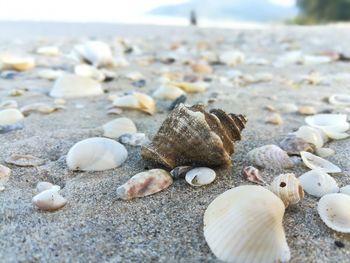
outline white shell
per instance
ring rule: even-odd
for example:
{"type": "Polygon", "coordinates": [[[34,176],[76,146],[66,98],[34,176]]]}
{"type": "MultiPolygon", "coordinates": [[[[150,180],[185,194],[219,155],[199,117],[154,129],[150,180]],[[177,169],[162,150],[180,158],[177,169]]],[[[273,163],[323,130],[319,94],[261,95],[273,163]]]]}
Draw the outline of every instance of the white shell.
{"type": "Polygon", "coordinates": [[[50,97],[61,98],[75,98],[89,96],[94,96],[104,94],[101,85],[96,81],[86,77],[83,77],[71,74],[64,74],[56,80],[52,89],[50,92],[50,97]]]}
{"type": "Polygon", "coordinates": [[[216,176],[216,175],[215,171],[209,168],[203,167],[200,167],[192,169],[186,173],[185,180],[192,186],[201,186],[206,185],[211,183],[215,180],[216,176]]]}
{"type": "Polygon", "coordinates": [[[37,194],[38,193],[40,193],[46,190],[52,189],[56,189],[58,191],[60,190],[60,186],[52,184],[53,183],[47,182],[39,182],[36,187],[37,194]]]}
{"type": "Polygon", "coordinates": [[[183,90],[175,86],[167,84],[165,84],[161,86],[156,90],[154,91],[153,96],[153,97],[164,100],[174,100],[182,95],[186,94],[185,93],[183,90]]]}
{"type": "Polygon", "coordinates": [[[304,189],[308,194],[318,197],[321,197],[327,194],[332,193],[337,193],[339,190],[339,188],[336,181],[331,176],[324,172],[320,170],[312,170],[310,171],[305,173],[298,178],[304,189]]]}
{"type": "Polygon", "coordinates": [[[16,108],[18,107],[18,103],[14,100],[4,100],[6,101],[2,101],[0,104],[0,109],[5,109],[16,108]]]}
{"type": "Polygon", "coordinates": [[[10,69],[20,71],[26,71],[31,69],[35,67],[35,61],[33,58],[27,57],[18,57],[9,55],[8,56],[1,58],[2,66],[5,69],[10,69]]]}
{"type": "Polygon", "coordinates": [[[329,194],[324,196],[319,200],[317,209],[320,216],[323,222],[330,228],[336,231],[344,233],[350,233],[350,196],[345,194],[339,193],[329,194]]]}
{"type": "Polygon", "coordinates": [[[301,157],[305,165],[311,169],[319,169],[327,173],[340,173],[341,171],[341,169],[337,166],[330,162],[322,158],[312,154],[308,152],[303,151],[301,152],[300,153],[301,157]]]}
{"type": "Polygon", "coordinates": [[[341,193],[345,194],[350,195],[350,185],[346,185],[346,186],[340,188],[340,193],[341,193]]]}
{"type": "Polygon", "coordinates": [[[236,50],[232,50],[234,51],[228,51],[223,53],[219,55],[219,59],[220,61],[228,66],[235,66],[239,64],[244,62],[245,58],[245,56],[243,52],[236,50]]]}
{"type": "Polygon", "coordinates": [[[89,41],[84,44],[75,46],[74,51],[78,58],[82,61],[86,61],[90,63],[95,66],[109,66],[113,64],[113,57],[112,52],[109,46],[105,43],[101,41],[89,41]]]}
{"type": "Polygon", "coordinates": [[[147,144],[150,142],[145,133],[126,133],[121,136],[120,137],[119,141],[124,144],[127,144],[133,146],[139,146],[147,144]]]}
{"type": "Polygon", "coordinates": [[[20,108],[20,110],[22,113],[22,114],[26,116],[32,113],[37,113],[48,114],[63,108],[65,107],[61,105],[60,106],[56,105],[52,106],[45,103],[32,103],[34,104],[29,104],[24,106],[20,108]]]}
{"type": "Polygon", "coordinates": [[[334,105],[343,106],[350,106],[350,95],[346,94],[335,94],[329,97],[329,103],[334,105]]]}
{"type": "Polygon", "coordinates": [[[38,71],[37,76],[40,78],[50,80],[54,80],[58,78],[64,74],[64,72],[60,70],[45,69],[41,69],[43,70],[38,71]]]}
{"type": "Polygon", "coordinates": [[[294,166],[294,164],[290,159],[287,153],[284,151],[279,147],[275,145],[266,145],[254,149],[249,152],[248,151],[247,157],[248,161],[249,161],[254,165],[259,167],[273,169],[277,169],[290,168],[294,166]]]}
{"type": "Polygon", "coordinates": [[[196,93],[205,92],[207,89],[207,85],[206,83],[198,82],[193,83],[187,82],[170,82],[170,84],[175,86],[179,88],[188,93],[196,93]]]}
{"type": "Polygon", "coordinates": [[[113,105],[117,107],[123,108],[136,109],[145,112],[149,114],[154,114],[156,110],[156,106],[155,102],[152,97],[149,96],[145,94],[137,92],[134,92],[134,93],[115,98],[113,102],[113,105]]]}
{"type": "Polygon", "coordinates": [[[306,141],[306,142],[314,144],[316,147],[317,148],[321,148],[324,144],[325,142],[323,132],[320,130],[319,129],[308,126],[301,126],[295,133],[296,136],[306,141]]]}
{"type": "Polygon", "coordinates": [[[290,251],[286,240],[282,222],[285,209],[283,202],[273,193],[261,186],[246,185],[234,188],[225,192],[217,197],[207,208],[204,215],[204,236],[212,252],[221,260],[225,262],[246,263],[277,262],[287,262],[290,258],[290,251]]]}
{"type": "Polygon", "coordinates": [[[74,67],[74,73],[79,76],[86,77],[94,79],[98,81],[102,81],[105,79],[105,75],[100,71],[94,67],[86,64],[79,64],[74,67]]]}
{"type": "Polygon", "coordinates": [[[75,144],[69,151],[66,158],[67,164],[70,170],[95,171],[101,171],[111,169],[120,166],[126,159],[128,154],[127,151],[123,145],[113,140],[105,138],[98,138],[96,137],[83,140],[75,144]]]}
{"type": "Polygon", "coordinates": [[[67,202],[67,200],[61,196],[58,192],[59,189],[52,187],[53,188],[44,191],[33,197],[32,201],[34,205],[35,205],[40,209],[46,211],[53,211],[62,208],[67,202]]]}
{"type": "Polygon", "coordinates": [[[5,109],[0,111],[0,125],[8,125],[13,124],[24,119],[24,117],[22,113],[17,109],[5,109]]]}
{"type": "Polygon", "coordinates": [[[0,191],[3,191],[5,189],[5,185],[8,181],[11,173],[11,169],[5,166],[1,165],[0,166],[0,191]]]}
{"type": "Polygon", "coordinates": [[[60,52],[58,47],[56,46],[44,46],[37,48],[36,53],[40,55],[51,56],[55,56],[59,55],[60,52]]]}
{"type": "Polygon", "coordinates": [[[328,56],[320,56],[308,55],[304,55],[302,60],[302,64],[307,65],[314,65],[328,63],[332,61],[332,59],[328,56]]]}
{"type": "Polygon", "coordinates": [[[344,114],[316,114],[318,115],[310,116],[305,118],[305,122],[309,125],[320,129],[327,133],[327,131],[329,132],[333,132],[342,133],[348,130],[350,126],[350,125],[347,121],[347,116],[344,114]]]}
{"type": "Polygon", "coordinates": [[[329,148],[317,148],[315,152],[317,156],[321,157],[322,158],[323,158],[334,155],[335,153],[335,151],[333,149],[329,148]]]}
{"type": "Polygon", "coordinates": [[[107,123],[102,126],[103,130],[103,136],[105,137],[117,139],[118,138],[122,135],[126,133],[136,133],[137,129],[134,123],[131,119],[124,117],[120,118],[118,118],[111,121],[107,123]]]}

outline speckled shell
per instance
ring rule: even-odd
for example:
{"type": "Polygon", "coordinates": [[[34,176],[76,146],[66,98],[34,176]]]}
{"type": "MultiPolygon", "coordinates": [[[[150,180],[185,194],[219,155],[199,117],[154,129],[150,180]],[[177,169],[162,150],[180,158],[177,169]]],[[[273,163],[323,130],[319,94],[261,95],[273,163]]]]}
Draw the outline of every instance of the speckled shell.
{"type": "Polygon", "coordinates": [[[195,105],[191,107],[187,107],[181,104],[173,110],[163,123],[151,144],[142,146],[141,154],[144,159],[172,168],[183,165],[212,166],[227,166],[231,165],[231,161],[230,157],[234,151],[234,142],[241,139],[241,131],[245,126],[246,120],[242,115],[228,114],[218,109],[214,109],[207,113],[202,105],[195,105]]]}

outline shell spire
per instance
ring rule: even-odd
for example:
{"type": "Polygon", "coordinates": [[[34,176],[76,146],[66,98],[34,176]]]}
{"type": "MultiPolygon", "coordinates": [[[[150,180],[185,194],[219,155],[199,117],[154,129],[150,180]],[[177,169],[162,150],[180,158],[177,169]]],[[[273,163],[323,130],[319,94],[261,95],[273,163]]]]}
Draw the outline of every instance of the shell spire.
{"type": "Polygon", "coordinates": [[[234,151],[234,142],[241,139],[241,132],[244,128],[247,121],[243,115],[228,114],[219,109],[214,109],[209,112],[206,112],[203,105],[196,105],[188,107],[181,104],[172,111],[163,123],[158,132],[151,143],[142,147],[141,152],[143,158],[170,168],[172,168],[183,165],[222,166],[231,166],[231,161],[230,157],[234,151]]]}

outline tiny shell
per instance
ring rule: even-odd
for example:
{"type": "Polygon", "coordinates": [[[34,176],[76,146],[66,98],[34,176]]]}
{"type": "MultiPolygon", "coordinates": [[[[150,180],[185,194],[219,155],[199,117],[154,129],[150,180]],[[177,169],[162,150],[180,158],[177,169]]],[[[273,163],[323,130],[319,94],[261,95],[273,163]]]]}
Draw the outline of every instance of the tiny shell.
{"type": "Polygon", "coordinates": [[[18,107],[18,103],[14,100],[5,100],[7,101],[2,101],[0,104],[0,109],[5,109],[16,108],[18,107]]]}
{"type": "Polygon", "coordinates": [[[173,178],[174,179],[185,178],[186,173],[192,169],[192,167],[190,166],[179,166],[177,167],[172,170],[171,170],[170,174],[173,178]]]}
{"type": "Polygon", "coordinates": [[[92,171],[101,171],[111,169],[119,166],[126,160],[128,155],[127,151],[123,145],[111,139],[94,137],[94,138],[85,139],[75,144],[69,151],[66,158],[67,164],[70,170],[92,171]]]}
{"type": "Polygon", "coordinates": [[[19,130],[24,128],[24,125],[21,123],[14,123],[16,124],[4,125],[0,125],[0,134],[4,134],[12,131],[19,130]]]}
{"type": "Polygon", "coordinates": [[[346,185],[346,186],[340,188],[340,193],[341,193],[345,194],[350,195],[350,185],[346,185]]]}
{"type": "Polygon", "coordinates": [[[156,106],[155,102],[152,97],[149,96],[145,94],[137,92],[134,92],[134,93],[115,98],[113,102],[114,106],[122,108],[137,109],[152,115],[156,112],[156,106]]]}
{"type": "Polygon", "coordinates": [[[251,182],[262,185],[265,185],[266,183],[263,179],[261,175],[259,170],[253,166],[246,166],[248,167],[244,167],[242,171],[242,176],[243,174],[244,178],[251,182]]]}
{"type": "Polygon", "coordinates": [[[296,204],[304,198],[304,193],[303,188],[299,181],[295,176],[294,174],[290,173],[286,174],[282,174],[276,177],[273,181],[268,188],[274,193],[282,200],[285,205],[285,207],[296,204]]]}
{"type": "Polygon", "coordinates": [[[318,150],[317,148],[315,152],[316,154],[316,155],[322,158],[323,158],[334,155],[335,153],[335,151],[333,149],[329,148],[318,148],[318,150]]]}
{"type": "Polygon", "coordinates": [[[309,143],[310,143],[316,146],[316,148],[321,148],[324,144],[326,142],[324,137],[327,136],[322,131],[316,128],[308,126],[301,126],[295,133],[295,134],[297,137],[302,139],[309,143]]]}
{"type": "Polygon", "coordinates": [[[18,71],[25,71],[33,69],[35,66],[35,61],[33,58],[25,57],[5,56],[7,57],[2,58],[1,61],[3,65],[2,65],[4,69],[10,69],[18,71]]]}
{"type": "Polygon", "coordinates": [[[283,122],[283,120],[280,114],[276,113],[274,114],[273,114],[266,119],[266,122],[269,123],[276,125],[281,125],[283,122]]]}
{"type": "Polygon", "coordinates": [[[252,164],[262,168],[268,168],[273,170],[275,169],[292,168],[294,165],[292,161],[290,159],[287,153],[277,146],[275,145],[266,145],[254,149],[250,151],[247,155],[248,161],[252,163],[252,164]]]}
{"type": "Polygon", "coordinates": [[[105,137],[117,139],[118,138],[122,135],[126,133],[136,133],[137,129],[134,123],[131,119],[124,117],[120,118],[118,118],[111,121],[107,123],[102,126],[103,130],[103,136],[105,137]]]}
{"type": "Polygon", "coordinates": [[[52,189],[56,189],[58,191],[60,190],[60,186],[52,184],[53,183],[47,182],[39,182],[36,187],[37,194],[38,193],[40,193],[46,190],[52,189]]]}
{"type": "Polygon", "coordinates": [[[329,57],[325,56],[305,55],[304,55],[302,60],[302,64],[307,65],[314,65],[328,63],[332,61],[333,60],[329,57]]]}
{"type": "Polygon", "coordinates": [[[209,168],[203,167],[199,167],[197,168],[191,169],[191,170],[187,172],[185,176],[185,180],[192,186],[197,186],[195,187],[206,185],[211,183],[215,180],[216,176],[216,175],[215,171],[209,168]]]}
{"type": "Polygon", "coordinates": [[[185,92],[181,89],[175,86],[169,84],[165,84],[161,86],[156,90],[154,91],[153,96],[153,97],[164,100],[173,100],[185,94],[185,92]]]}
{"type": "Polygon", "coordinates": [[[37,195],[33,197],[32,201],[34,205],[35,205],[40,209],[46,211],[52,211],[57,210],[63,207],[67,202],[67,200],[61,196],[58,192],[59,189],[52,187],[52,188],[41,192],[37,195]]]}
{"type": "Polygon", "coordinates": [[[8,181],[10,177],[11,171],[11,169],[5,166],[1,165],[0,166],[0,191],[2,191],[6,188],[4,188],[5,185],[8,181]]]}
{"type": "Polygon", "coordinates": [[[73,53],[78,59],[84,62],[87,62],[97,67],[100,66],[109,66],[113,65],[113,57],[112,52],[109,46],[105,43],[101,41],[89,41],[85,43],[84,44],[75,46],[73,53]]]}
{"type": "Polygon", "coordinates": [[[52,106],[45,103],[34,103],[32,104],[31,104],[21,107],[20,110],[24,116],[28,116],[29,114],[34,113],[48,114],[63,108],[63,106],[52,106]]]}
{"type": "Polygon", "coordinates": [[[307,142],[301,138],[299,138],[292,134],[288,135],[283,139],[279,142],[279,146],[285,151],[286,151],[288,155],[300,155],[301,150],[302,151],[305,151],[313,153],[315,151],[315,147],[314,145],[307,142]]]}
{"type": "Polygon", "coordinates": [[[321,197],[327,194],[332,193],[337,193],[339,190],[339,188],[336,181],[331,176],[324,172],[320,170],[312,170],[306,173],[305,173],[298,178],[304,189],[308,194],[318,197],[321,197]]]}
{"type": "Polygon", "coordinates": [[[167,171],[160,169],[153,169],[148,171],[139,173],[130,178],[128,181],[117,189],[117,196],[119,199],[128,200],[139,197],[142,197],[154,194],[167,188],[173,183],[173,179],[167,171]]]}
{"type": "Polygon", "coordinates": [[[317,113],[315,108],[311,106],[300,106],[298,110],[299,113],[303,115],[315,115],[317,113]]]}
{"type": "Polygon", "coordinates": [[[120,135],[119,141],[124,144],[127,144],[133,146],[139,146],[147,144],[150,142],[146,135],[143,133],[126,133],[121,136],[120,135]]]}
{"type": "Polygon", "coordinates": [[[334,193],[332,194],[328,194],[324,196],[319,200],[317,209],[320,216],[323,222],[330,228],[338,232],[346,233],[350,233],[350,196],[345,194],[339,193],[334,193]]]}
{"type": "Polygon", "coordinates": [[[331,132],[342,133],[348,130],[350,126],[350,125],[347,121],[347,115],[343,114],[316,114],[318,115],[310,116],[305,118],[305,122],[309,125],[320,129],[327,133],[327,132],[331,132]]]}
{"type": "Polygon", "coordinates": [[[41,47],[40,47],[36,49],[36,53],[40,55],[51,56],[55,56],[59,55],[60,52],[58,47],[56,46],[43,46],[41,47]]]}
{"type": "Polygon", "coordinates": [[[44,164],[45,162],[45,160],[31,155],[25,155],[15,154],[6,159],[5,160],[6,163],[18,166],[26,167],[27,166],[39,166],[44,164]]]}
{"type": "Polygon", "coordinates": [[[0,125],[9,125],[14,124],[20,121],[25,118],[24,117],[23,114],[17,109],[5,109],[0,111],[0,125]]]}
{"type": "Polygon", "coordinates": [[[43,70],[38,71],[37,76],[40,78],[50,80],[54,80],[58,78],[64,74],[64,72],[60,70],[45,69],[41,69],[43,70]]]}
{"type": "Polygon", "coordinates": [[[204,92],[208,89],[207,88],[206,84],[197,82],[196,83],[184,82],[171,82],[171,84],[177,87],[178,87],[184,91],[188,93],[195,93],[204,92]]]}
{"type": "Polygon", "coordinates": [[[96,68],[92,66],[85,64],[79,64],[74,67],[74,73],[79,76],[86,77],[99,81],[103,81],[105,79],[105,75],[100,71],[96,68]]]}
{"type": "Polygon", "coordinates": [[[346,94],[335,94],[329,97],[329,103],[334,105],[343,106],[350,106],[350,95],[346,94]]]}
{"type": "Polygon", "coordinates": [[[326,160],[319,157],[308,152],[303,151],[303,152],[300,153],[303,161],[305,165],[311,169],[319,169],[327,173],[340,173],[341,171],[341,169],[337,166],[326,160]]]}
{"type": "Polygon", "coordinates": [[[199,62],[201,63],[195,63],[191,65],[191,68],[193,72],[205,74],[209,74],[213,72],[213,71],[212,67],[208,64],[204,62],[199,62]]]}
{"type": "Polygon", "coordinates": [[[236,50],[232,50],[234,51],[228,51],[223,53],[219,55],[219,59],[220,61],[228,66],[235,66],[239,64],[244,62],[245,58],[245,56],[243,52],[236,50]]]}
{"type": "Polygon", "coordinates": [[[142,73],[138,72],[130,72],[126,74],[125,73],[124,77],[129,80],[135,81],[143,79],[145,79],[145,77],[142,73]]]}

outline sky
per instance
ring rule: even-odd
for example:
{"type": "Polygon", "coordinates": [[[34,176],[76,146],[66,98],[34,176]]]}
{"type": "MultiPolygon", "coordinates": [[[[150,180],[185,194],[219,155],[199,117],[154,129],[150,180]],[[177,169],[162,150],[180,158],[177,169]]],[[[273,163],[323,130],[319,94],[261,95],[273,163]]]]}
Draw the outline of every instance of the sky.
{"type": "MultiPolygon", "coordinates": [[[[176,4],[189,1],[187,0],[0,0],[0,20],[19,20],[42,21],[82,22],[109,22],[132,23],[148,23],[143,14],[161,5],[176,4]]],[[[270,0],[270,1],[283,6],[290,6],[295,4],[295,0],[270,0]]],[[[175,24],[177,23],[175,18],[173,18],[175,24]]]]}

